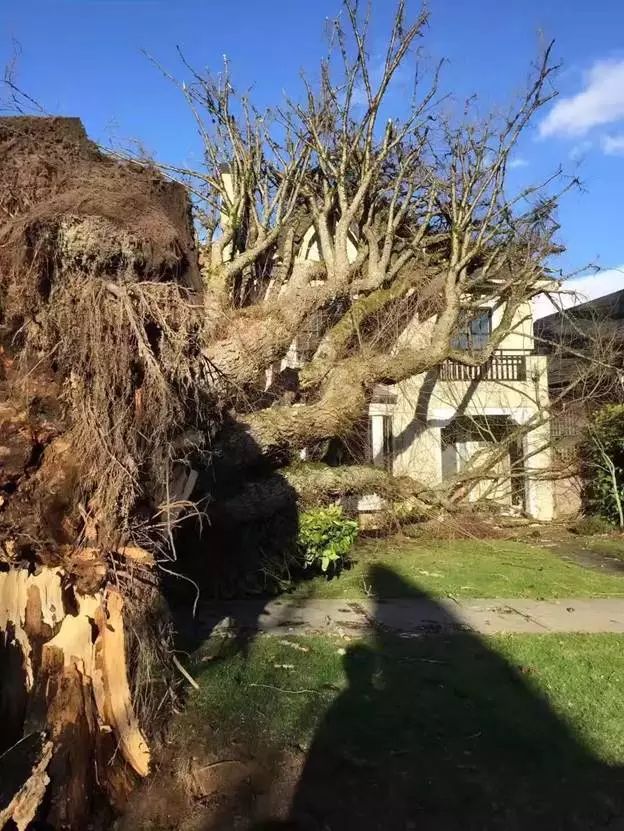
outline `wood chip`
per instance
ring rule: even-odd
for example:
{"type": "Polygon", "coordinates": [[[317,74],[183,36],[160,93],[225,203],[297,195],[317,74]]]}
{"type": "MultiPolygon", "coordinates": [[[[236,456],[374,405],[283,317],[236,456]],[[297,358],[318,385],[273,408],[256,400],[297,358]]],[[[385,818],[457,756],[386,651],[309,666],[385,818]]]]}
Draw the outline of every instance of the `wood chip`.
{"type": "Polygon", "coordinates": [[[283,639],[278,641],[279,645],[287,646],[297,651],[304,652],[310,652],[309,647],[306,647],[300,644],[283,639]]]}

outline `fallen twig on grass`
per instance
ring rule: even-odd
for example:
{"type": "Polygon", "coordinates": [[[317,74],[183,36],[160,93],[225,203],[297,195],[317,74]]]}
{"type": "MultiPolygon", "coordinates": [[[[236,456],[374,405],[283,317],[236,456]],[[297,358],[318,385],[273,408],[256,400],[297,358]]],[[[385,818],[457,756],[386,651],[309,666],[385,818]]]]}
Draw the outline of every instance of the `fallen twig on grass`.
{"type": "Polygon", "coordinates": [[[303,652],[309,652],[309,648],[297,643],[289,641],[285,639],[283,639],[277,642],[281,645],[287,646],[298,651],[303,652]]]}
{"type": "Polygon", "coordinates": [[[322,695],[322,691],[318,690],[306,689],[296,689],[298,690],[283,688],[271,685],[259,683],[251,683],[247,686],[253,687],[270,689],[276,691],[293,694],[303,694],[307,693],[311,694],[322,695]]]}
{"type": "Polygon", "coordinates": [[[194,689],[198,690],[200,689],[199,685],[182,665],[179,661],[175,655],[172,655],[172,661],[173,663],[183,676],[191,685],[194,689]]]}

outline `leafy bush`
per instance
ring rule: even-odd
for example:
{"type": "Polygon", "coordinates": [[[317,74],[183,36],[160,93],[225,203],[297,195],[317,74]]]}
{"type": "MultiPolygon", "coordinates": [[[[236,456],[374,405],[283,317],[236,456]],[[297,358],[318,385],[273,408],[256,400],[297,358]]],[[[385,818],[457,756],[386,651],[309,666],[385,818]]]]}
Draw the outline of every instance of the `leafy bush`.
{"type": "Polygon", "coordinates": [[[574,533],[583,536],[590,536],[610,533],[614,531],[614,526],[608,520],[601,516],[595,515],[588,515],[579,519],[570,529],[574,533]]]}
{"type": "Polygon", "coordinates": [[[333,505],[326,507],[318,507],[302,513],[299,519],[298,550],[305,568],[319,568],[324,574],[329,570],[338,571],[343,566],[356,539],[358,528],[357,523],[345,516],[341,507],[333,505]]]}
{"type": "Polygon", "coordinates": [[[585,439],[582,446],[582,458],[584,481],[584,500],[586,509],[591,513],[602,517],[614,523],[622,524],[622,504],[624,500],[624,405],[611,404],[604,407],[598,411],[587,425],[585,439]]]}

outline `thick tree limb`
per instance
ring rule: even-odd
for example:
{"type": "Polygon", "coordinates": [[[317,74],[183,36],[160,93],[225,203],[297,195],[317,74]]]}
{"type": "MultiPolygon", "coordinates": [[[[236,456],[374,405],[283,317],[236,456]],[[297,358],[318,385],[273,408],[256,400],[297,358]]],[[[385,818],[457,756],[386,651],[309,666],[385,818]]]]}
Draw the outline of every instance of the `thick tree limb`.
{"type": "Polygon", "coordinates": [[[222,521],[236,524],[267,518],[279,512],[321,504],[345,496],[375,493],[391,501],[403,500],[418,501],[424,506],[425,502],[419,500],[419,496],[425,493],[427,489],[409,477],[394,477],[387,470],[367,465],[351,465],[335,467],[317,463],[303,463],[290,466],[271,476],[255,481],[248,481],[240,492],[229,499],[216,503],[213,510],[215,516],[222,521]]]}

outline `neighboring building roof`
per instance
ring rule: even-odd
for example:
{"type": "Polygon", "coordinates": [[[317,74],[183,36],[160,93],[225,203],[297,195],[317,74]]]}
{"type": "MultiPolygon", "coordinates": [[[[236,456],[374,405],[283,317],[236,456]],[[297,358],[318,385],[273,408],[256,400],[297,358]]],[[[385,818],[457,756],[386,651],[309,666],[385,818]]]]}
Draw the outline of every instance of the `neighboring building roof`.
{"type": "Polygon", "coordinates": [[[569,309],[551,314],[534,322],[534,333],[539,349],[542,353],[551,353],[558,344],[563,342],[569,345],[575,343],[582,347],[583,341],[600,332],[606,335],[621,335],[624,342],[624,288],[598,298],[586,302],[569,309]]]}
{"type": "Polygon", "coordinates": [[[588,361],[593,354],[602,357],[603,367],[596,363],[596,372],[604,371],[604,361],[615,369],[624,363],[624,288],[535,321],[534,332],[536,347],[539,353],[549,355],[549,384],[551,388],[563,388],[581,372],[587,372],[588,361]]]}
{"type": "Polygon", "coordinates": [[[535,297],[533,303],[535,320],[549,316],[559,311],[575,307],[583,303],[606,296],[619,290],[624,287],[624,265],[618,267],[603,269],[582,275],[557,280],[552,292],[549,288],[544,288],[544,293],[535,297]]]}

